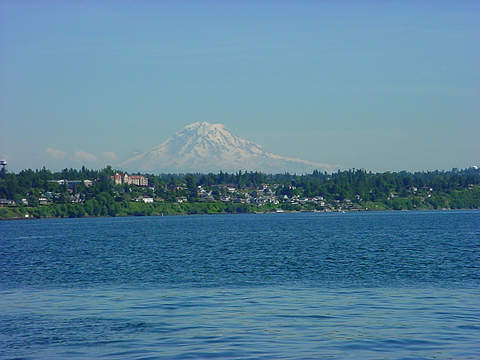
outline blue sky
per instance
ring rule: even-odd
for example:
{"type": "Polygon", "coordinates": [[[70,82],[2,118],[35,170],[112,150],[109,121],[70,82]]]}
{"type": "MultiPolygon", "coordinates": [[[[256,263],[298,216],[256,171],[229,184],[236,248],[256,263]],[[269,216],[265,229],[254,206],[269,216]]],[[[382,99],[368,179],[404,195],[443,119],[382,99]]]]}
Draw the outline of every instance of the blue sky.
{"type": "Polygon", "coordinates": [[[465,168],[480,163],[480,46],[480,1],[86,1],[44,1],[0,0],[0,157],[7,158],[11,171],[27,168],[99,167],[120,162],[136,152],[149,150],[189,123],[203,121],[223,123],[235,134],[259,143],[270,152],[324,163],[339,164],[346,168],[363,168],[375,171],[465,168]]]}

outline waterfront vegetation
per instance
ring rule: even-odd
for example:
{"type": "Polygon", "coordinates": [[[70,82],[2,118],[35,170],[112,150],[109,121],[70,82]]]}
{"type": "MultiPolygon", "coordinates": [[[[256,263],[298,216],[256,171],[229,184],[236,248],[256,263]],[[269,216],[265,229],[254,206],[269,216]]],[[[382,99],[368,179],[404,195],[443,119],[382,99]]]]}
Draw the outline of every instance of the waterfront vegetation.
{"type": "Polygon", "coordinates": [[[284,174],[270,175],[258,172],[247,172],[207,174],[143,174],[148,180],[148,187],[125,184],[114,184],[111,177],[117,172],[109,166],[102,170],[76,169],[65,169],[56,173],[44,168],[40,170],[24,170],[17,173],[1,172],[0,177],[0,218],[82,217],[91,216],[130,216],[270,212],[293,211],[346,211],[379,210],[450,209],[480,209],[480,171],[476,168],[460,170],[421,172],[392,172],[376,173],[353,169],[329,174],[316,171],[307,175],[284,174]]]}

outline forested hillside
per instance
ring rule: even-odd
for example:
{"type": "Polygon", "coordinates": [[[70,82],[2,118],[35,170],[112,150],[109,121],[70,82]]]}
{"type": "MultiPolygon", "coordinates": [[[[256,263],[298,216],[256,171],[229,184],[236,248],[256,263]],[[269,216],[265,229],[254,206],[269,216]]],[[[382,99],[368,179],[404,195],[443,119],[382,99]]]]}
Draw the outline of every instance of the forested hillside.
{"type": "Polygon", "coordinates": [[[130,184],[115,184],[112,177],[116,173],[120,173],[109,167],[99,170],[82,169],[65,169],[56,173],[44,168],[40,170],[24,170],[14,174],[3,170],[0,176],[0,218],[20,217],[61,217],[151,215],[199,213],[225,213],[277,211],[336,211],[424,209],[443,209],[480,208],[480,171],[476,168],[460,170],[421,172],[393,172],[375,173],[354,169],[331,174],[315,171],[308,175],[282,174],[271,175],[257,172],[248,172],[205,174],[142,174],[148,181],[148,186],[138,186],[130,184]]]}

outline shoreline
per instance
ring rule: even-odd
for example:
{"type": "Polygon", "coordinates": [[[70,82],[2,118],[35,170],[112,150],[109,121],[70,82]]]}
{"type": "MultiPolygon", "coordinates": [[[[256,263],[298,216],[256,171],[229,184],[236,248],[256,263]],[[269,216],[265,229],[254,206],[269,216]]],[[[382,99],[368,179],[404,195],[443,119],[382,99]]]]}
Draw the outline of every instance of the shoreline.
{"type": "Polygon", "coordinates": [[[415,212],[430,211],[434,212],[447,211],[480,211],[480,208],[460,208],[456,209],[448,208],[444,208],[440,209],[402,209],[398,210],[394,209],[374,209],[342,210],[329,211],[317,210],[293,210],[271,211],[237,212],[229,212],[207,213],[180,213],[155,215],[133,215],[103,216],[105,215],[93,216],[90,215],[75,217],[47,216],[43,217],[0,217],[0,221],[23,221],[47,219],[69,219],[92,218],[114,218],[137,217],[144,217],[148,216],[152,217],[175,216],[185,216],[208,215],[245,215],[282,214],[305,213],[334,214],[358,213],[360,212],[364,213],[371,212],[415,212]]]}

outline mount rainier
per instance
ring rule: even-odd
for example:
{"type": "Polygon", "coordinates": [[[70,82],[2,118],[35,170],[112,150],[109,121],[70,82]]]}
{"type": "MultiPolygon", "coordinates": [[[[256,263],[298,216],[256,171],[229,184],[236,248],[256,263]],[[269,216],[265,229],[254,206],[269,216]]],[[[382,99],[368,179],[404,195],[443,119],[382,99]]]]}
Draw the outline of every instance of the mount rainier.
{"type": "Polygon", "coordinates": [[[212,124],[205,122],[196,122],[185,127],[169,138],[165,142],[149,151],[135,156],[123,162],[119,165],[126,170],[159,173],[192,173],[196,172],[203,173],[224,171],[229,172],[235,172],[240,170],[259,171],[270,173],[280,173],[287,172],[303,173],[310,172],[316,169],[322,171],[332,171],[339,168],[331,165],[312,162],[299,159],[285,157],[266,152],[260,145],[233,135],[223,124],[212,124]]]}

